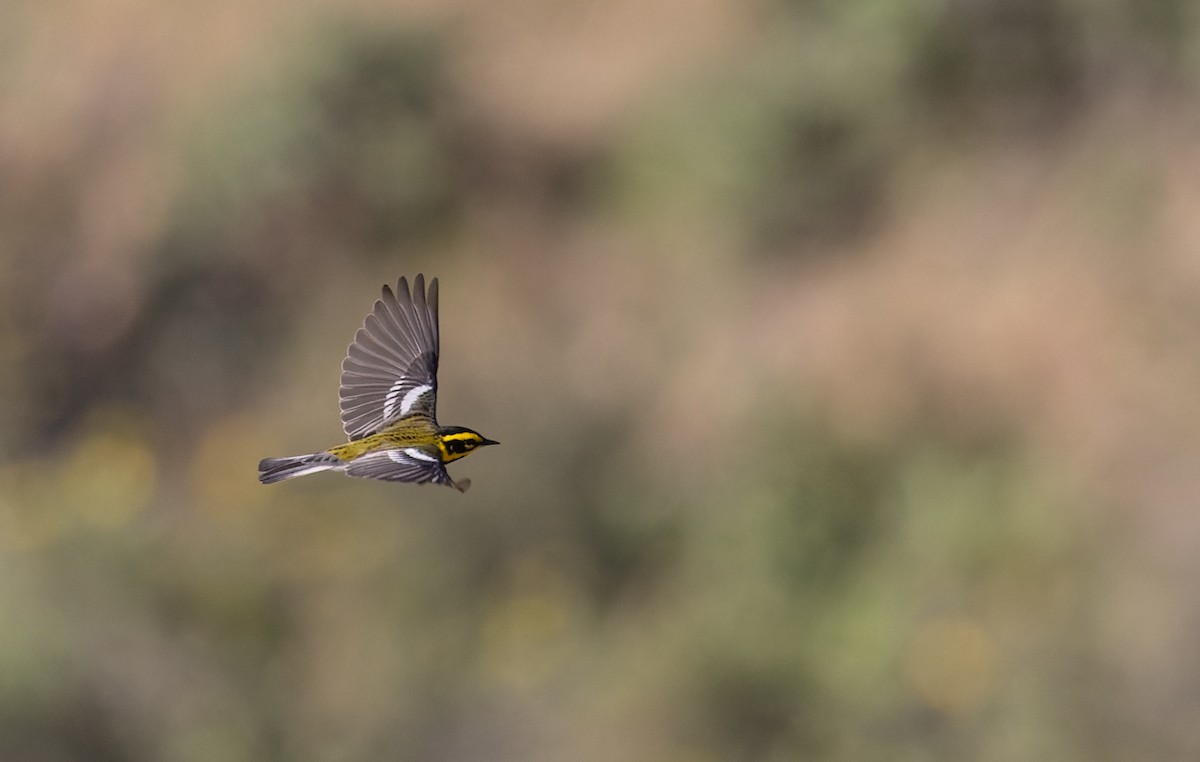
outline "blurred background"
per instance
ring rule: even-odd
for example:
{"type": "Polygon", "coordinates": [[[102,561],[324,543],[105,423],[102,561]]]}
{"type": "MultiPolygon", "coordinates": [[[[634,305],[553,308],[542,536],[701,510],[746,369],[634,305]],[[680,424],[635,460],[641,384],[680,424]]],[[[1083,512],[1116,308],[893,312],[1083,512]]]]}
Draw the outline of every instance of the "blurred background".
{"type": "Polygon", "coordinates": [[[1200,262],[1200,11],[1188,0],[759,0],[163,2],[70,0],[0,5],[0,760],[556,760],[1191,760],[1200,756],[1200,262]],[[385,283],[423,271],[442,280],[441,418],[504,442],[450,469],[472,492],[316,476],[268,488],[255,481],[260,457],[311,452],[342,441],[336,396],[343,351],[385,283]]]}

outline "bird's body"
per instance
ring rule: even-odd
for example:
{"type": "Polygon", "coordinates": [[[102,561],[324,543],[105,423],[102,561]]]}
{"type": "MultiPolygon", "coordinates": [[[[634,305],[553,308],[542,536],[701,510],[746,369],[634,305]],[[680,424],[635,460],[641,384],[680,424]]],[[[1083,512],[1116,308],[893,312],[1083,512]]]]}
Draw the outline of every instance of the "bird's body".
{"type": "Polygon", "coordinates": [[[310,455],[265,459],[259,463],[259,480],[266,484],[320,471],[335,470],[354,476],[404,482],[445,484],[465,492],[470,480],[453,481],[444,465],[465,456],[479,446],[497,444],[470,429],[454,426],[440,426],[436,420],[436,393],[439,350],[437,280],[432,279],[427,296],[423,275],[417,275],[411,295],[405,278],[401,277],[395,292],[385,285],[382,297],[357,333],[343,363],[340,398],[343,426],[350,441],[310,455]]]}

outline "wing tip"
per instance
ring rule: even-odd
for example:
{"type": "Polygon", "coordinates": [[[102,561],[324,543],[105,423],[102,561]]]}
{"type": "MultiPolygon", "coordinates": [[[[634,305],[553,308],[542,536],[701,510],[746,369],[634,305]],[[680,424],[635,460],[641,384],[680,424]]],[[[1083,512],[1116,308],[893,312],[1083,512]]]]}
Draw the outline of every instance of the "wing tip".
{"type": "Polygon", "coordinates": [[[436,305],[439,284],[438,277],[431,277],[426,286],[426,279],[423,273],[418,273],[413,280],[411,290],[407,276],[400,276],[394,291],[388,283],[383,285],[383,299],[397,303],[411,303],[415,301],[436,305]]]}

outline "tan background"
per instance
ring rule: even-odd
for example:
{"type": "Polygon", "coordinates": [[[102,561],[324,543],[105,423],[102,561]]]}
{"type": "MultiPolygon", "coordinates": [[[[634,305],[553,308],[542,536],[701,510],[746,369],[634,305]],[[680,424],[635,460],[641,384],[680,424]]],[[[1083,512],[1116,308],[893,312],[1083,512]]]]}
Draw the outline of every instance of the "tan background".
{"type": "Polygon", "coordinates": [[[1200,74],[1200,16],[1186,0],[704,0],[188,3],[71,1],[0,5],[0,758],[26,760],[862,760],[1195,759],[1200,752],[1200,140],[1194,106],[1200,74]],[[336,392],[341,354],[383,283],[421,271],[442,279],[442,418],[504,442],[450,469],[476,483],[470,493],[316,476],[266,489],[253,478],[259,457],[312,451],[340,441],[336,392]]]}

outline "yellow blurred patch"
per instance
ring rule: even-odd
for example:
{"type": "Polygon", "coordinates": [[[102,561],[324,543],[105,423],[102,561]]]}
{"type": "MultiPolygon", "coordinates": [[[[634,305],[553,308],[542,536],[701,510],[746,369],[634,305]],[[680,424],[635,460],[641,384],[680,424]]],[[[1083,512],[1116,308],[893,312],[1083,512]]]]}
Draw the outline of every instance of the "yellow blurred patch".
{"type": "Polygon", "coordinates": [[[565,578],[538,558],[529,555],[519,560],[512,569],[510,592],[491,608],[483,626],[483,651],[487,667],[498,679],[517,687],[532,687],[561,664],[571,640],[570,636],[575,620],[572,610],[572,596],[565,578]]]}
{"type": "Polygon", "coordinates": [[[85,435],[61,467],[62,484],[67,502],[85,522],[100,528],[114,528],[123,526],[148,507],[157,487],[157,458],[144,438],[129,431],[99,430],[85,435]]]}
{"type": "Polygon", "coordinates": [[[960,617],[947,617],[933,620],[922,625],[909,645],[906,656],[906,676],[910,687],[919,698],[931,707],[950,713],[962,713],[976,708],[993,688],[996,655],[994,644],[985,631],[973,620],[960,617]]]}
{"type": "Polygon", "coordinates": [[[139,418],[127,411],[106,408],[93,413],[75,436],[73,445],[60,459],[27,460],[5,466],[0,473],[0,535],[9,547],[30,550],[45,546],[72,528],[81,524],[103,529],[122,527],[148,507],[157,488],[157,459],[139,418]]]}

